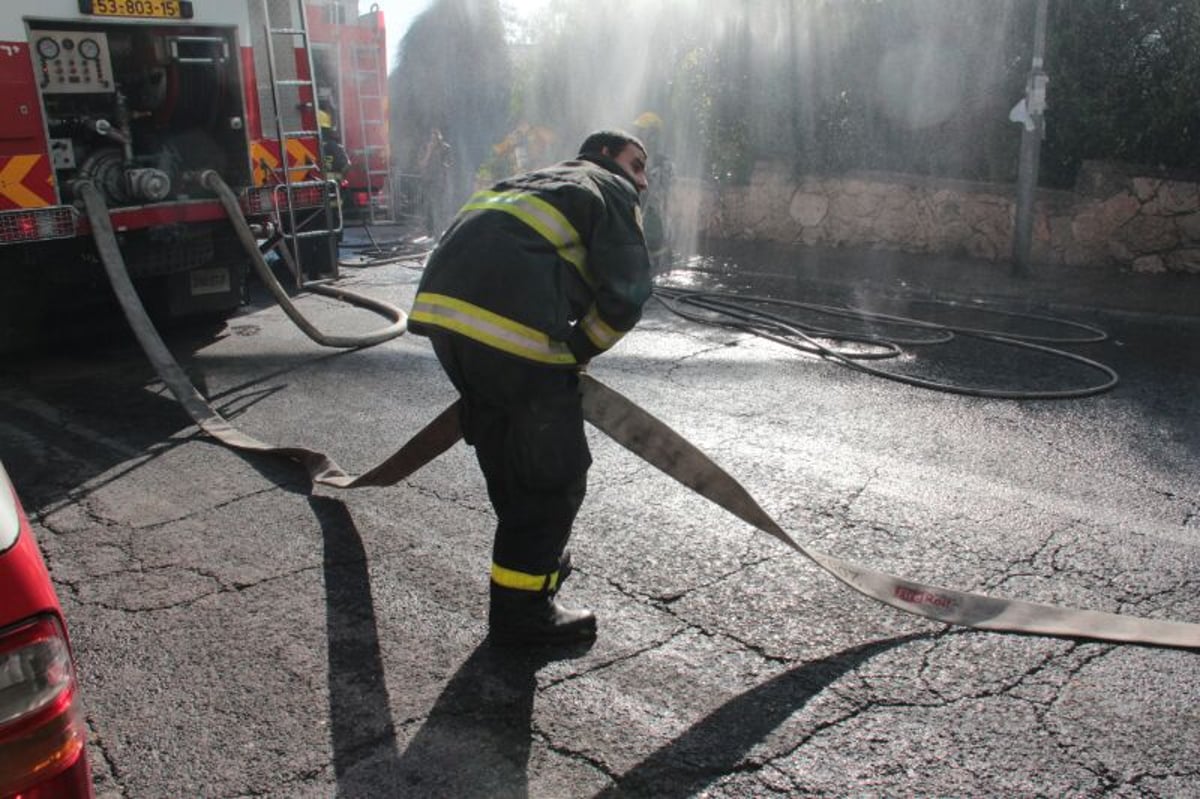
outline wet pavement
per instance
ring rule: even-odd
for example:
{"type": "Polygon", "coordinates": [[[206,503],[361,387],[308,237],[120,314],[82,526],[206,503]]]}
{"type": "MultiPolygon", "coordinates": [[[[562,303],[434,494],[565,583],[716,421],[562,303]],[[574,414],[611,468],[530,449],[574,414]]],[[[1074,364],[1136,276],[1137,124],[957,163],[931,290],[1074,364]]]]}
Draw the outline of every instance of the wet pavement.
{"type": "MultiPolygon", "coordinates": [[[[461,444],[395,488],[311,492],[302,471],[284,462],[234,454],[198,434],[127,339],[118,337],[80,352],[60,351],[9,365],[0,398],[0,454],[24,497],[67,611],[81,670],[100,797],[140,797],[1012,796],[1179,796],[1200,794],[1200,662],[1197,652],[962,630],[904,614],[852,593],[810,563],[681,487],[593,431],[591,487],[571,544],[576,567],[563,599],[593,607],[600,617],[600,640],[576,651],[508,651],[484,643],[491,515],[472,452],[461,444]]],[[[1119,276],[1137,291],[1047,273],[1016,283],[996,265],[935,263],[878,254],[790,252],[729,245],[661,276],[664,284],[867,306],[1014,327],[1054,323],[993,314],[992,309],[1055,315],[1104,328],[1108,340],[1060,347],[1115,369],[1122,381],[1112,391],[1080,399],[1017,401],[928,391],[848,369],[740,331],[694,324],[652,303],[640,327],[590,371],[667,422],[731,472],[792,535],[821,551],[933,584],[1053,604],[1200,622],[1200,430],[1200,323],[1193,289],[1153,275],[1119,276]]],[[[323,449],[355,473],[375,464],[454,398],[424,339],[408,336],[366,350],[336,353],[310,344],[272,305],[257,302],[221,330],[176,332],[169,343],[199,388],[239,426],[262,439],[323,449]]],[[[1086,385],[1098,375],[1087,365],[966,336],[939,345],[911,345],[879,368],[959,384],[1041,389],[1086,385]]],[[[415,263],[344,269],[344,284],[407,308],[420,272],[415,263]]],[[[311,295],[299,301],[321,328],[349,334],[379,327],[379,318],[311,295]]]]}

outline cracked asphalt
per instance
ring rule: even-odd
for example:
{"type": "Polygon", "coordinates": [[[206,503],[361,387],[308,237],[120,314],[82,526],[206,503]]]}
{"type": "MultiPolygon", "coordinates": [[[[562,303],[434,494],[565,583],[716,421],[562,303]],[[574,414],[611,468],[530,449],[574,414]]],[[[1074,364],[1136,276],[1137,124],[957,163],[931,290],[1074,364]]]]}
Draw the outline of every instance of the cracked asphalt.
{"type": "MultiPolygon", "coordinates": [[[[577,569],[562,597],[597,610],[601,636],[591,648],[537,651],[493,649],[484,643],[491,512],[471,451],[461,444],[395,488],[311,491],[300,468],[272,458],[239,456],[199,434],[119,328],[100,326],[88,344],[8,362],[0,391],[0,455],[24,499],[63,602],[79,663],[99,797],[292,797],[1200,796],[1200,652],[952,629],[863,599],[784,547],[676,484],[593,430],[591,486],[571,546],[577,569]]],[[[736,477],[793,537],[824,552],[932,584],[1047,603],[1200,623],[1200,319],[1081,310],[1079,318],[1108,330],[1111,340],[1069,348],[1116,368],[1123,381],[1114,391],[1081,400],[991,400],[922,390],[851,371],[742,332],[693,324],[652,303],[642,324],[591,372],[674,427],[736,477]]],[[[198,387],[233,423],[262,440],[322,449],[353,473],[376,464],[455,398],[424,339],[408,336],[359,352],[331,352],[306,341],[276,307],[257,302],[223,328],[174,332],[168,342],[198,387]]],[[[1097,376],[1078,365],[967,340],[913,349],[885,368],[958,381],[1014,386],[1083,385],[1097,376]]],[[[407,308],[420,272],[404,264],[344,271],[344,284],[407,308]]],[[[366,332],[379,318],[309,295],[299,305],[327,332],[366,332]]],[[[758,276],[737,288],[806,298],[804,284],[758,276]]],[[[678,285],[705,284],[712,276],[684,271],[668,276],[678,285]]]]}

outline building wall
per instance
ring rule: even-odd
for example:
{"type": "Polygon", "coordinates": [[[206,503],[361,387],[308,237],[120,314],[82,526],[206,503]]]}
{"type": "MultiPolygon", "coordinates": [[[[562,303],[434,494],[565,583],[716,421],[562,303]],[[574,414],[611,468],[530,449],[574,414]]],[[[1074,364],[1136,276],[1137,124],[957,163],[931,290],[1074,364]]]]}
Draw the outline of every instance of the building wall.
{"type": "MultiPolygon", "coordinates": [[[[1007,185],[955,181],[885,173],[861,173],[836,177],[792,176],[788,164],[765,161],[757,163],[747,186],[719,185],[692,180],[676,180],[671,203],[677,231],[721,238],[765,240],[806,245],[859,247],[954,255],[997,261],[1010,259],[1016,190],[1007,185]]],[[[1033,260],[1042,263],[1125,268],[1145,272],[1200,273],[1200,183],[1159,176],[1148,176],[1119,165],[1087,163],[1074,191],[1039,190],[1034,232],[1033,260]]]]}

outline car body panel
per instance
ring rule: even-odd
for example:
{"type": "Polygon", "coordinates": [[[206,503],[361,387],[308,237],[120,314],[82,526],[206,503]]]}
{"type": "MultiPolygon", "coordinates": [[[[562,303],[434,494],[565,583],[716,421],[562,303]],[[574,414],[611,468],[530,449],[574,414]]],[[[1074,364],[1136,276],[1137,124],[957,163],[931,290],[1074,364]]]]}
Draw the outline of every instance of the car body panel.
{"type": "Polygon", "coordinates": [[[34,538],[27,519],[4,468],[0,464],[0,629],[43,612],[49,612],[61,618],[61,609],[41,553],[34,538]]]}
{"type": "MultiPolygon", "coordinates": [[[[63,799],[93,799],[94,793],[86,744],[87,734],[79,702],[77,672],[71,655],[71,679],[63,700],[0,726],[0,798],[27,797],[63,799]]],[[[55,635],[60,636],[70,654],[69,634],[51,578],[27,517],[4,466],[0,463],[0,646],[10,646],[40,620],[51,618],[57,621],[55,635]]]]}

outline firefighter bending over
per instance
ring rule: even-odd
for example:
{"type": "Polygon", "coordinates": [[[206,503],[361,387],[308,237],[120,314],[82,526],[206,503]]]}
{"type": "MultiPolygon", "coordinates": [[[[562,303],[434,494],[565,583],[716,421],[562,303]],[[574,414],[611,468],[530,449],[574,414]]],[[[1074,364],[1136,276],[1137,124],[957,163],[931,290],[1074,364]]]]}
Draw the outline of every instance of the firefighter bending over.
{"type": "Polygon", "coordinates": [[[600,131],[583,141],[578,159],[508,178],[473,196],[450,225],[427,263],[410,317],[410,331],[429,337],[440,363],[462,397],[464,439],[474,447],[497,518],[490,586],[489,631],[496,643],[554,643],[594,639],[597,621],[591,611],[564,608],[554,597],[571,570],[566,545],[586,490],[586,474],[591,462],[585,435],[578,372],[592,357],[609,349],[638,322],[651,290],[651,269],[642,229],[638,194],[647,188],[645,147],[634,137],[620,131],[600,131]]]}

